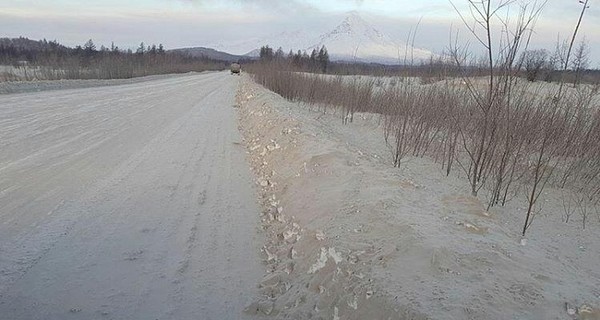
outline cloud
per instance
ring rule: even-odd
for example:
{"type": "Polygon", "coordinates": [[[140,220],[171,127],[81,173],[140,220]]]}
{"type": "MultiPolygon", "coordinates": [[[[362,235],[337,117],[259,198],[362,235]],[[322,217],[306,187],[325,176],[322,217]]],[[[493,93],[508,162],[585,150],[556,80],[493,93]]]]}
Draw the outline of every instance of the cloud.
{"type": "MultiPolygon", "coordinates": [[[[301,11],[311,11],[316,8],[302,1],[294,0],[279,1],[275,0],[174,0],[176,1],[201,7],[216,8],[223,8],[254,9],[258,9],[270,11],[276,11],[289,12],[290,10],[294,12],[301,11]]],[[[173,0],[167,1],[172,2],[173,0]]]]}
{"type": "MultiPolygon", "coordinates": [[[[203,7],[226,6],[235,6],[241,8],[251,8],[289,13],[329,11],[328,9],[338,6],[338,7],[351,8],[349,7],[360,8],[369,0],[328,0],[324,1],[320,0],[166,0],[169,2],[175,1],[203,7]]],[[[387,1],[385,0],[372,0],[369,2],[379,3],[387,1]]]]}

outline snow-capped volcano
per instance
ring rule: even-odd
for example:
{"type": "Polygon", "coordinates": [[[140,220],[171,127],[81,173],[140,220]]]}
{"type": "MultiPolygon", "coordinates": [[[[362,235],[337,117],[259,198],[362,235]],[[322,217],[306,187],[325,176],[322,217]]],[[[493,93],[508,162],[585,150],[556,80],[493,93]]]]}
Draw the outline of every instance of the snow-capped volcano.
{"type": "MultiPolygon", "coordinates": [[[[411,48],[402,42],[395,41],[375,28],[363,19],[358,13],[352,12],[336,27],[332,31],[322,34],[316,44],[307,49],[310,50],[323,46],[327,47],[329,53],[333,60],[339,60],[368,62],[391,63],[395,64],[403,62],[405,55],[408,55],[407,59],[411,60],[411,48]]],[[[422,49],[412,48],[412,56],[416,61],[429,58],[432,53],[422,49]]]]}
{"type": "Polygon", "coordinates": [[[324,45],[327,49],[332,60],[339,61],[374,62],[388,64],[396,64],[403,63],[412,59],[416,62],[430,57],[432,53],[428,50],[413,48],[401,41],[395,41],[374,27],[366,21],[356,12],[350,12],[341,23],[329,31],[324,32],[319,35],[301,30],[279,33],[263,38],[256,38],[235,42],[215,44],[208,46],[212,48],[234,54],[244,54],[250,56],[257,56],[260,47],[267,45],[275,49],[282,48],[285,53],[298,50],[305,51],[309,54],[314,49],[318,49],[324,45]]]}
{"type": "Polygon", "coordinates": [[[291,50],[295,51],[300,50],[304,50],[314,44],[314,35],[310,34],[303,30],[297,30],[293,31],[287,31],[274,34],[260,38],[259,37],[224,43],[217,43],[207,46],[217,50],[239,55],[258,56],[259,48],[267,45],[275,49],[281,47],[286,54],[291,50]]]}

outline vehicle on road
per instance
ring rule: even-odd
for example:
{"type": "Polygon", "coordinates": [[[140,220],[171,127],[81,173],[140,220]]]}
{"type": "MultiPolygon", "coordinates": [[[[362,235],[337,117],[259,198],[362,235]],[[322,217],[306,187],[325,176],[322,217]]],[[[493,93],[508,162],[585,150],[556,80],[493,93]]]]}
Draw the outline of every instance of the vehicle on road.
{"type": "Polygon", "coordinates": [[[237,63],[232,63],[230,67],[230,70],[232,75],[235,74],[240,75],[241,71],[241,65],[237,63]]]}

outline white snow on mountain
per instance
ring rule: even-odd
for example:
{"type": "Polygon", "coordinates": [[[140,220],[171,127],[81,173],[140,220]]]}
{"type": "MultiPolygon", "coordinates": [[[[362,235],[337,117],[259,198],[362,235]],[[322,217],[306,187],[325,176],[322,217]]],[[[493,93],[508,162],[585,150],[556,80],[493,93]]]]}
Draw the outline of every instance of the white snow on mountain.
{"type": "Polygon", "coordinates": [[[283,49],[286,54],[291,50],[295,52],[298,50],[304,50],[314,44],[314,35],[302,30],[297,30],[293,31],[288,31],[277,33],[261,38],[257,37],[238,41],[212,44],[207,46],[217,50],[227,52],[227,53],[257,57],[259,52],[260,47],[268,45],[276,50],[280,47],[283,49]]]}
{"type": "Polygon", "coordinates": [[[412,61],[417,62],[428,59],[432,54],[429,50],[414,48],[401,41],[396,41],[378,30],[365,20],[356,12],[350,12],[341,23],[331,30],[324,32],[319,35],[302,30],[278,33],[262,38],[255,38],[232,42],[211,44],[207,47],[233,54],[246,55],[254,57],[258,56],[259,48],[267,45],[277,50],[280,46],[286,54],[291,50],[295,52],[299,50],[310,52],[314,49],[318,49],[324,45],[327,49],[332,60],[336,61],[373,62],[388,64],[406,63],[412,61]]]}
{"type": "Polygon", "coordinates": [[[405,56],[410,62],[411,56],[416,61],[423,59],[428,59],[432,54],[430,51],[416,48],[412,48],[403,42],[395,41],[375,28],[363,19],[362,19],[358,13],[352,12],[333,30],[320,36],[319,41],[314,45],[308,48],[309,51],[315,48],[319,48],[324,45],[327,49],[333,60],[340,60],[366,62],[375,62],[393,64],[404,62],[405,56]]]}

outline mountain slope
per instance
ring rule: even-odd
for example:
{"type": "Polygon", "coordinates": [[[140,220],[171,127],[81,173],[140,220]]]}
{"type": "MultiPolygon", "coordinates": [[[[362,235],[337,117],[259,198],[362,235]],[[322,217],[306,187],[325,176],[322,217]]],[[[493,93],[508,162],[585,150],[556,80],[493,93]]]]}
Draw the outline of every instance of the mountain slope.
{"type": "Polygon", "coordinates": [[[0,46],[6,47],[10,47],[20,51],[44,51],[42,50],[51,51],[59,51],[66,52],[71,50],[71,49],[59,43],[55,40],[54,41],[40,40],[32,40],[25,37],[20,37],[18,38],[0,38],[0,46]]]}
{"type": "Polygon", "coordinates": [[[236,62],[244,59],[248,59],[248,57],[237,55],[227,53],[210,48],[202,47],[194,47],[188,48],[174,49],[169,51],[186,55],[193,57],[203,57],[216,60],[231,62],[236,62]]]}
{"type": "Polygon", "coordinates": [[[309,51],[322,46],[326,46],[333,60],[346,60],[364,62],[375,62],[393,64],[402,63],[406,52],[408,52],[409,57],[412,50],[412,55],[415,60],[428,59],[432,53],[426,50],[414,48],[402,42],[396,42],[372,26],[357,14],[353,12],[348,15],[341,24],[340,24],[331,31],[321,35],[319,41],[314,45],[308,48],[309,51]]]}
{"type": "Polygon", "coordinates": [[[303,30],[297,30],[293,31],[287,31],[275,33],[264,37],[257,37],[230,42],[225,42],[213,43],[207,47],[234,54],[254,57],[258,57],[260,47],[268,45],[276,50],[281,47],[286,54],[291,50],[295,51],[300,50],[305,50],[315,43],[316,36],[303,30]]]}
{"type": "Polygon", "coordinates": [[[416,61],[428,59],[432,54],[429,50],[414,48],[401,41],[396,41],[374,27],[356,12],[350,12],[341,23],[331,30],[319,33],[312,33],[302,30],[278,33],[261,38],[255,38],[226,43],[217,43],[209,46],[218,50],[254,57],[258,56],[258,48],[267,45],[275,49],[281,47],[286,54],[291,50],[295,52],[299,50],[310,52],[314,49],[319,49],[322,45],[326,46],[332,60],[337,61],[372,62],[388,64],[400,64],[405,62],[405,56],[408,63],[412,59],[416,61]]]}

